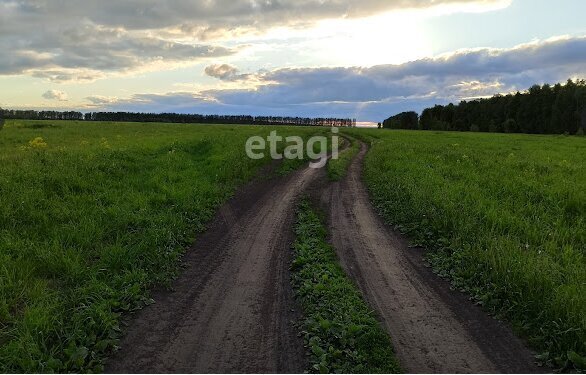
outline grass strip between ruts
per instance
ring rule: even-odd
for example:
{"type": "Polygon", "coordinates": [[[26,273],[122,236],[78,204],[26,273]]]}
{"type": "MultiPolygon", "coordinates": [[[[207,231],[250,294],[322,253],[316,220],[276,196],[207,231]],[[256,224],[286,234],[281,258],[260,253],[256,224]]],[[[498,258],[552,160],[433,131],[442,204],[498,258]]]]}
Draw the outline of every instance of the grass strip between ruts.
{"type": "Polygon", "coordinates": [[[379,324],[372,311],[363,300],[357,288],[346,275],[338,263],[334,250],[326,241],[326,231],[318,214],[305,198],[299,206],[295,230],[297,238],[294,244],[294,259],[292,267],[292,280],[296,295],[302,307],[304,315],[301,323],[302,333],[310,355],[310,371],[325,373],[333,372],[352,373],[398,373],[400,368],[393,351],[390,340],[379,324]]]}

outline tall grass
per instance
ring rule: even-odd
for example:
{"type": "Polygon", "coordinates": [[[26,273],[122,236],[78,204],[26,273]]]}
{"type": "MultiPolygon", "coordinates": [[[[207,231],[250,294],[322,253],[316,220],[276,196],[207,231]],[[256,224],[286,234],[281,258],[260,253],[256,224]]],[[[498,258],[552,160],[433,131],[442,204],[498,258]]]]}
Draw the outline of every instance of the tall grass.
{"type": "Polygon", "coordinates": [[[374,203],[385,219],[409,235],[413,242],[432,249],[429,258],[437,273],[451,279],[455,285],[467,291],[489,311],[512,322],[517,330],[541,353],[541,358],[560,367],[583,367],[586,353],[586,140],[578,137],[417,132],[413,131],[357,131],[351,133],[372,141],[373,146],[366,160],[365,177],[374,203]]]}
{"type": "MultiPolygon", "coordinates": [[[[252,160],[246,157],[243,144],[250,135],[267,135],[271,129],[266,127],[153,124],[8,121],[0,136],[0,372],[100,371],[104,356],[116,345],[121,315],[149,303],[148,289],[154,285],[167,283],[177,272],[178,261],[184,249],[212,216],[216,208],[231,195],[237,186],[250,179],[267,160],[252,160]]],[[[278,127],[279,134],[312,135],[316,129],[278,127]]]]}

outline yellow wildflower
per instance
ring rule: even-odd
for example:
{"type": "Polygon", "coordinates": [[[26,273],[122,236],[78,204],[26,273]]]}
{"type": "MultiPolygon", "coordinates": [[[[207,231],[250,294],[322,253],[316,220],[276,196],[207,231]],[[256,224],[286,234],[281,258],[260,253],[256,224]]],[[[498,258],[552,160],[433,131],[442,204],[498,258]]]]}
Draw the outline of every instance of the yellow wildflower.
{"type": "Polygon", "coordinates": [[[110,149],[111,147],[107,139],[106,138],[102,138],[101,141],[101,145],[103,148],[110,149]]]}
{"type": "Polygon", "coordinates": [[[42,137],[37,137],[30,141],[29,142],[29,147],[33,148],[34,149],[43,149],[48,147],[48,145],[42,137]]]}

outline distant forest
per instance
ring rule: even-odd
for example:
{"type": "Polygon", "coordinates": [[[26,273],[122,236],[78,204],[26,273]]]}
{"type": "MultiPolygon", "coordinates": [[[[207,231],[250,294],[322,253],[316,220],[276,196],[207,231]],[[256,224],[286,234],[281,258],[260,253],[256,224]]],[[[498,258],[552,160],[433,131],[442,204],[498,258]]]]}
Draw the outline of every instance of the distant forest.
{"type": "Polygon", "coordinates": [[[121,112],[95,112],[85,113],[70,111],[66,112],[50,111],[18,110],[0,110],[6,119],[52,120],[104,121],[125,122],[148,122],[181,123],[224,124],[269,125],[314,126],[356,127],[356,119],[322,118],[286,117],[270,116],[223,115],[178,114],[176,113],[143,113],[121,112]]]}
{"type": "Polygon", "coordinates": [[[461,102],[457,105],[451,104],[445,106],[439,105],[423,110],[421,117],[415,112],[404,112],[389,118],[381,124],[384,128],[424,130],[493,132],[512,133],[545,134],[583,134],[586,129],[586,80],[573,81],[569,79],[566,84],[546,85],[534,85],[527,92],[505,95],[496,95],[490,98],[461,102]]]}

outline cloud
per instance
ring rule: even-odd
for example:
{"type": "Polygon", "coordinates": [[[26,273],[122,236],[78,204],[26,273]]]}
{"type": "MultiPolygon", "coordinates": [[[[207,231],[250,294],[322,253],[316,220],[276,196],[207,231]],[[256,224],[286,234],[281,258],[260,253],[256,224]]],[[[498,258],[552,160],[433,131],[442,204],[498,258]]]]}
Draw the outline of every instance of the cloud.
{"type": "Polygon", "coordinates": [[[56,90],[48,90],[41,96],[45,99],[49,100],[66,101],[68,100],[68,96],[65,92],[56,90]]]}
{"type": "MultiPolygon", "coordinates": [[[[173,41],[164,39],[148,31],[129,31],[125,29],[96,24],[86,19],[72,21],[55,19],[55,23],[50,23],[51,15],[43,15],[15,18],[10,18],[3,13],[0,17],[0,50],[11,52],[0,54],[0,75],[8,75],[25,74],[57,82],[74,81],[92,81],[103,77],[108,74],[125,74],[143,70],[171,68],[182,64],[198,62],[208,58],[226,57],[235,54],[238,50],[217,45],[173,41]],[[31,24],[38,25],[38,28],[30,28],[31,24]],[[21,27],[27,25],[28,29],[21,27]]],[[[0,4],[0,13],[5,8],[6,4],[0,4]]]]}
{"type": "Polygon", "coordinates": [[[479,97],[526,88],[537,82],[554,82],[586,73],[586,37],[573,38],[561,38],[521,45],[510,49],[487,49],[465,50],[433,58],[423,59],[398,65],[381,65],[372,67],[279,69],[261,75],[262,79],[272,83],[262,86],[255,90],[222,90],[211,92],[220,102],[232,103],[236,102],[259,105],[325,103],[349,103],[382,102],[408,98],[433,96],[443,100],[458,100],[462,98],[479,97]]]}
{"type": "Polygon", "coordinates": [[[93,105],[96,106],[104,106],[112,104],[115,104],[119,102],[119,98],[115,97],[112,97],[97,95],[93,96],[91,96],[84,98],[88,101],[93,105]]]}
{"type": "Polygon", "coordinates": [[[52,19],[56,16],[63,20],[86,18],[97,24],[123,28],[129,30],[147,30],[177,27],[186,29],[190,26],[199,25],[201,29],[232,29],[246,27],[260,29],[274,25],[306,24],[311,21],[343,17],[347,18],[364,17],[383,12],[401,9],[418,9],[436,7],[444,5],[475,6],[487,6],[511,2],[503,0],[323,0],[176,0],[170,2],[163,2],[156,0],[121,0],[113,1],[85,0],[82,7],[77,0],[30,0],[28,1],[6,1],[4,7],[10,14],[30,18],[39,15],[46,16],[52,19]]]}
{"type": "Polygon", "coordinates": [[[182,92],[172,92],[174,93],[160,94],[149,93],[141,94],[134,94],[128,98],[123,98],[103,96],[90,96],[85,99],[90,103],[89,108],[100,110],[145,111],[145,108],[152,107],[148,112],[153,112],[153,107],[161,111],[182,112],[180,108],[183,108],[216,103],[215,98],[200,93],[182,92]]]}
{"type": "Polygon", "coordinates": [[[57,82],[80,81],[92,81],[109,75],[130,74],[147,70],[166,69],[207,59],[230,56],[238,51],[237,47],[228,48],[219,44],[218,39],[224,39],[234,45],[234,37],[251,33],[260,34],[272,27],[297,27],[325,19],[362,17],[392,10],[411,8],[427,8],[445,5],[464,4],[482,6],[507,3],[507,0],[265,0],[176,0],[167,2],[154,0],[119,0],[115,1],[87,0],[81,2],[74,0],[7,0],[0,2],[0,51],[11,51],[0,55],[0,75],[15,75],[24,74],[57,82]]]}
{"type": "MultiPolygon", "coordinates": [[[[399,65],[381,65],[372,67],[281,69],[259,73],[254,77],[264,83],[254,89],[239,89],[209,90],[197,93],[174,93],[151,95],[137,95],[123,102],[111,103],[110,108],[141,110],[148,108],[158,108],[163,111],[214,113],[356,117],[361,120],[378,121],[403,110],[421,110],[427,106],[525,89],[536,83],[557,83],[571,77],[586,78],[586,37],[563,37],[516,46],[509,49],[480,49],[459,51],[434,58],[423,59],[399,65]]],[[[237,75],[238,71],[236,67],[212,68],[218,77],[237,75]]]]}
{"type": "Polygon", "coordinates": [[[209,76],[225,81],[233,81],[244,80],[251,76],[247,74],[240,74],[238,69],[232,65],[224,64],[215,64],[209,66],[205,68],[205,74],[209,76]]]}
{"type": "Polygon", "coordinates": [[[74,81],[81,82],[92,82],[98,79],[105,77],[105,74],[101,72],[88,69],[62,69],[58,70],[34,70],[28,71],[32,77],[44,79],[57,83],[74,81]]]}

